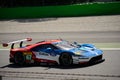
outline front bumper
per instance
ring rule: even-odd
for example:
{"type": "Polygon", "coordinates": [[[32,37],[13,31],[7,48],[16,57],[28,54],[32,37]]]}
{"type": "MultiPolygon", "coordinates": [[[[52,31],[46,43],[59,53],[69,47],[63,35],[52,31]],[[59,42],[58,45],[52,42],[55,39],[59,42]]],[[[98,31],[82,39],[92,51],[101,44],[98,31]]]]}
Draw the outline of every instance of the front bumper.
{"type": "Polygon", "coordinates": [[[88,58],[85,58],[73,57],[73,64],[82,64],[91,63],[95,63],[100,62],[106,60],[101,58],[103,58],[103,55],[99,55],[97,56],[92,57],[88,58]]]}
{"type": "Polygon", "coordinates": [[[89,62],[91,63],[94,62],[101,60],[102,60],[103,55],[99,55],[99,56],[92,57],[89,62]]]}

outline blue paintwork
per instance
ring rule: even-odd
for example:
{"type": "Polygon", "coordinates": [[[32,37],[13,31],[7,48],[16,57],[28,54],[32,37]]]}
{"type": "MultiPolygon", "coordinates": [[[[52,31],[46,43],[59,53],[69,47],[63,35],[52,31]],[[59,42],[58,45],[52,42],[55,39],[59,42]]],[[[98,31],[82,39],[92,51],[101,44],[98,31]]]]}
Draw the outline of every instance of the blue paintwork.
{"type": "MultiPolygon", "coordinates": [[[[54,49],[54,50],[48,47],[49,48],[44,48],[42,49],[38,47],[38,49],[36,48],[37,51],[40,52],[46,53],[51,55],[52,56],[61,55],[63,53],[68,53],[72,56],[76,56],[77,55],[83,57],[81,56],[85,57],[89,57],[87,58],[97,56],[103,54],[103,51],[98,49],[92,44],[79,44],[75,42],[73,45],[77,46],[69,49],[60,49],[62,48],[54,49]],[[80,53],[81,54],[76,54],[76,53],[80,53]]],[[[64,42],[66,45],[66,43],[67,42],[63,41],[63,44],[61,40],[60,44],[61,42],[64,46],[64,42]]],[[[58,43],[54,43],[52,44],[56,44],[58,43]]],[[[70,43],[69,47],[71,45],[70,43]]]]}
{"type": "Polygon", "coordinates": [[[74,53],[78,52],[82,53],[80,55],[88,57],[92,57],[97,56],[103,54],[103,51],[95,48],[95,46],[91,44],[82,44],[80,47],[71,49],[69,50],[57,50],[56,53],[58,54],[59,52],[59,55],[64,52],[69,53],[71,55],[77,55],[74,53]],[[89,48],[91,49],[88,49],[89,48]],[[92,50],[93,50],[93,51],[92,52],[92,50]]]}
{"type": "MultiPolygon", "coordinates": [[[[74,53],[78,52],[82,53],[80,54],[81,56],[92,57],[97,56],[103,54],[103,51],[98,49],[92,44],[82,44],[80,45],[79,46],[79,47],[68,50],[60,50],[57,52],[61,53],[66,52],[70,54],[71,55],[77,55],[74,53]]],[[[59,55],[60,55],[60,54],[59,53],[59,55]]]]}

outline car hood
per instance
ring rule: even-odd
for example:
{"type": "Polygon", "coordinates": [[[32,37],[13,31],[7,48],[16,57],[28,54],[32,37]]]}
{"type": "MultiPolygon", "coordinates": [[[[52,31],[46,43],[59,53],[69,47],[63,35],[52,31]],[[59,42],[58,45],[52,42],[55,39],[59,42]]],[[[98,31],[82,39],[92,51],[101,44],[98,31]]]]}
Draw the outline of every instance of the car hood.
{"type": "Polygon", "coordinates": [[[79,46],[79,47],[71,49],[70,51],[74,53],[74,55],[80,55],[88,57],[92,57],[95,56],[100,55],[104,52],[101,50],[96,48],[94,45],[90,44],[83,44],[79,46]]]}

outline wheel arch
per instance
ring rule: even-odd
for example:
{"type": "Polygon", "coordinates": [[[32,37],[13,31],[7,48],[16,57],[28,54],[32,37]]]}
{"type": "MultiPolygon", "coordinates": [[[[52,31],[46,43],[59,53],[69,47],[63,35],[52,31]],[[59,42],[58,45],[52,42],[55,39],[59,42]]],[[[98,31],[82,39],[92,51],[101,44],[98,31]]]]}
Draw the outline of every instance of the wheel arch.
{"type": "Polygon", "coordinates": [[[27,63],[25,61],[26,60],[24,55],[23,52],[20,51],[16,51],[14,55],[14,62],[15,64],[20,65],[20,66],[23,65],[27,63]],[[18,58],[19,55],[20,57],[18,58]],[[21,57],[21,60],[20,60],[21,57]],[[16,58],[17,57],[17,58],[16,58]],[[18,59],[17,58],[18,58],[18,59]]]}
{"type": "Polygon", "coordinates": [[[73,56],[72,58],[73,53],[71,52],[64,51],[66,52],[62,52],[59,57],[59,61],[58,59],[59,63],[60,64],[61,64],[60,59],[61,61],[61,56],[65,53],[69,54],[69,57],[70,55],[73,62],[73,56]]]}
{"type": "Polygon", "coordinates": [[[21,51],[18,51],[14,52],[14,58],[16,54],[19,53],[23,54],[23,52],[21,51]]]}

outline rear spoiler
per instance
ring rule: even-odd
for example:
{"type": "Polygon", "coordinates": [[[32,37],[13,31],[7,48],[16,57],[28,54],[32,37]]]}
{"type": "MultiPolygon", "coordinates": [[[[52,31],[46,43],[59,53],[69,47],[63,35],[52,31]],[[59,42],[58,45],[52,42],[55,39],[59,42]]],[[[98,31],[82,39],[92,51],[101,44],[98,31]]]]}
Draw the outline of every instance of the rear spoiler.
{"type": "Polygon", "coordinates": [[[11,44],[11,49],[15,48],[14,47],[15,42],[16,43],[20,43],[19,46],[22,47],[23,42],[28,41],[32,41],[32,38],[28,38],[20,40],[9,42],[10,43],[5,43],[1,44],[4,46],[2,47],[6,47],[11,44]]]}

